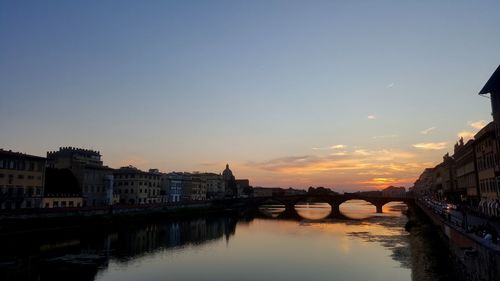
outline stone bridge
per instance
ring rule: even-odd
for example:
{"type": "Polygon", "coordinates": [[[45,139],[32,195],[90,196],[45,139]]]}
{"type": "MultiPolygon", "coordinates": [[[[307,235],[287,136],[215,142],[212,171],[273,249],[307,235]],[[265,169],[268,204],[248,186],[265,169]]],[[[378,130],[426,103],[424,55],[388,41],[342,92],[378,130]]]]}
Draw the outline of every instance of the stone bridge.
{"type": "Polygon", "coordinates": [[[340,205],[345,202],[351,200],[363,200],[370,203],[376,207],[376,213],[382,213],[384,205],[390,202],[402,202],[406,203],[413,202],[413,197],[380,197],[370,196],[354,193],[348,193],[344,194],[312,194],[290,195],[263,197],[259,198],[258,203],[260,206],[270,202],[282,203],[285,207],[285,213],[292,214],[290,213],[295,213],[295,205],[298,203],[307,201],[328,203],[331,207],[332,211],[330,216],[340,216],[340,205]]]}

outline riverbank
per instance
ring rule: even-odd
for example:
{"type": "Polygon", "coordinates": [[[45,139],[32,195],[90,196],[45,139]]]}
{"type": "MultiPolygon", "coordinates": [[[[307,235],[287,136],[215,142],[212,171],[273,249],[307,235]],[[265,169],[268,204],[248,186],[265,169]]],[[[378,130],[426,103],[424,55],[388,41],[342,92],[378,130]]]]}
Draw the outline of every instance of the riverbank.
{"type": "Polygon", "coordinates": [[[413,217],[418,219],[411,219],[408,223],[409,232],[419,231],[413,229],[422,222],[428,225],[429,230],[437,234],[439,238],[437,242],[446,247],[448,253],[447,257],[454,273],[453,280],[465,281],[474,280],[485,280],[500,281],[500,248],[492,243],[467,232],[452,222],[446,220],[441,216],[435,213],[423,204],[417,201],[415,205],[413,217]]]}
{"type": "Polygon", "coordinates": [[[5,235],[10,235],[18,233],[22,233],[42,231],[51,231],[55,229],[68,229],[91,225],[99,226],[117,224],[128,223],[128,224],[147,219],[185,217],[190,217],[216,213],[223,213],[229,211],[233,211],[243,207],[253,206],[253,201],[249,200],[225,200],[221,201],[194,202],[179,204],[141,206],[121,206],[109,208],[51,209],[43,209],[20,212],[5,212],[0,214],[0,234],[5,235]]]}
{"type": "Polygon", "coordinates": [[[412,204],[407,208],[406,215],[408,219],[405,228],[410,234],[409,239],[411,254],[412,280],[415,281],[454,281],[453,267],[449,260],[450,253],[448,248],[443,244],[439,233],[434,225],[430,220],[416,205],[412,204]]]}

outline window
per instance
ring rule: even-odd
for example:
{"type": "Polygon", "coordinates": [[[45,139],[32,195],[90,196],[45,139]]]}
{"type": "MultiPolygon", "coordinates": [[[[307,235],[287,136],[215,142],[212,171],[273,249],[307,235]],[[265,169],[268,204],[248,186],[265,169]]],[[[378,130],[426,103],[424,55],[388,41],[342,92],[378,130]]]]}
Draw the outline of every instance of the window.
{"type": "Polygon", "coordinates": [[[18,179],[24,179],[24,175],[18,175],[18,179]]]}
{"type": "Polygon", "coordinates": [[[45,208],[49,208],[50,207],[48,202],[45,203],[45,208]]]}
{"type": "Polygon", "coordinates": [[[0,174],[0,178],[4,178],[5,175],[4,174],[0,174]]]}
{"type": "Polygon", "coordinates": [[[74,207],[74,202],[73,201],[69,201],[69,204],[68,202],[69,207],[74,207]]]}
{"type": "Polygon", "coordinates": [[[57,201],[53,201],[53,208],[55,208],[59,207],[59,202],[57,201]]]}

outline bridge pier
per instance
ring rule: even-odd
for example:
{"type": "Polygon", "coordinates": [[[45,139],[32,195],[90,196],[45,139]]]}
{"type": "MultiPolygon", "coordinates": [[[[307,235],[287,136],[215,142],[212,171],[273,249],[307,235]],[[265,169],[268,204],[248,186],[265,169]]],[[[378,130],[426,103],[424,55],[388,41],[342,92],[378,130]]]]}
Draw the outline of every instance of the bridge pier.
{"type": "Polygon", "coordinates": [[[328,202],[328,203],[331,207],[331,212],[329,216],[330,217],[338,217],[340,214],[340,205],[336,203],[332,202],[328,202]]]}
{"type": "Polygon", "coordinates": [[[376,207],[376,213],[383,213],[383,204],[377,204],[375,205],[376,207]]]}

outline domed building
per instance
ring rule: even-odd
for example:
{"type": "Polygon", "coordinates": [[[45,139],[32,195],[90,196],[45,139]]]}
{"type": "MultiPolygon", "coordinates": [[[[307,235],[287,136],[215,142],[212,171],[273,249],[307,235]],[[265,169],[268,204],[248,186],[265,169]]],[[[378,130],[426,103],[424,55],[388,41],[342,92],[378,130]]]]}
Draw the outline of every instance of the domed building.
{"type": "Polygon", "coordinates": [[[230,169],[228,164],[226,164],[226,167],[222,174],[223,178],[223,180],[228,181],[235,180],[235,178],[231,170],[230,169]]]}
{"type": "Polygon", "coordinates": [[[225,197],[233,198],[233,197],[237,196],[237,190],[235,178],[231,170],[230,169],[228,164],[226,164],[226,168],[225,169],[222,173],[222,177],[225,184],[225,197]]]}

